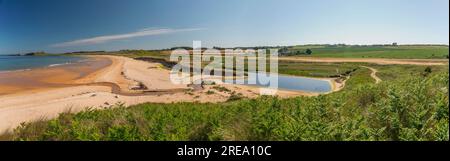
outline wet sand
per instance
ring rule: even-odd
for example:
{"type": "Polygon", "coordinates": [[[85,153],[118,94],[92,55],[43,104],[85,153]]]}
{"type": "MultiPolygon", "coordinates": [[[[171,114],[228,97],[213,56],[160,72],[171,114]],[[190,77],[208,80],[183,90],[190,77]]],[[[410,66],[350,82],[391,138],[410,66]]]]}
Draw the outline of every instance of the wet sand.
{"type": "Polygon", "coordinates": [[[103,58],[98,57],[94,58],[90,58],[78,63],[59,66],[47,67],[32,69],[31,70],[19,71],[4,72],[0,73],[0,95],[33,93],[45,90],[66,87],[75,86],[77,81],[106,67],[111,65],[112,61],[107,58],[103,58]]]}

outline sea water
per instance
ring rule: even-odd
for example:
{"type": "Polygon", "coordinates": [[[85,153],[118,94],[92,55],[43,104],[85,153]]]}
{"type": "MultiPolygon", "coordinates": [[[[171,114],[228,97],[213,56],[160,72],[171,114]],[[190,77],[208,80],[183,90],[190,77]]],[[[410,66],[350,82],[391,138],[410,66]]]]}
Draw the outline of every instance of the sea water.
{"type": "Polygon", "coordinates": [[[74,63],[79,62],[85,59],[85,58],[77,56],[4,56],[0,55],[0,72],[10,71],[23,70],[31,69],[33,68],[48,67],[61,65],[74,63]]]}

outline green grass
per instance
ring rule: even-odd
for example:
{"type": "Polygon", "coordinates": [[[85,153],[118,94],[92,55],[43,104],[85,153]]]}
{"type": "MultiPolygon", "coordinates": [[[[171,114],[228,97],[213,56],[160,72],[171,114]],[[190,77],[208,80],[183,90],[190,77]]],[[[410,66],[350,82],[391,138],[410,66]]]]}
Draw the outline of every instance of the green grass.
{"type": "Polygon", "coordinates": [[[360,64],[354,63],[313,63],[303,62],[287,61],[281,60],[280,62],[279,60],[278,72],[281,74],[293,75],[297,76],[318,77],[331,77],[346,73],[347,71],[351,71],[359,67],[360,64]]]}
{"type": "Polygon", "coordinates": [[[139,50],[125,50],[127,51],[122,51],[114,52],[114,54],[122,56],[131,57],[131,58],[144,57],[160,58],[164,59],[169,60],[170,54],[170,52],[159,51],[155,51],[139,50]]]}
{"type": "Polygon", "coordinates": [[[412,75],[404,75],[375,85],[369,75],[370,70],[361,68],[352,73],[352,77],[347,82],[347,87],[342,91],[316,97],[300,97],[285,99],[281,99],[274,97],[260,97],[256,99],[238,99],[219,104],[207,103],[183,103],[163,104],[147,103],[126,108],[120,105],[108,109],[98,110],[88,110],[77,114],[65,113],[55,119],[25,124],[15,130],[13,134],[4,135],[3,138],[18,140],[160,140],[291,140],[299,141],[312,140],[443,140],[449,141],[448,113],[448,88],[449,82],[448,71],[434,71],[428,75],[420,75],[419,68],[407,72],[419,72],[412,75]]]}
{"type": "MultiPolygon", "coordinates": [[[[315,45],[300,45],[290,48],[289,50],[294,52],[299,50],[303,51],[307,49],[311,49],[313,53],[306,56],[319,57],[342,58],[383,58],[406,59],[448,59],[449,51],[449,47],[446,45],[412,45],[390,46],[337,46],[315,45]]],[[[103,53],[95,53],[98,54],[113,54],[125,56],[133,58],[140,57],[146,57],[161,58],[169,60],[170,55],[171,51],[169,50],[161,51],[163,50],[156,50],[152,51],[144,50],[126,50],[122,51],[103,53]]]]}
{"type": "Polygon", "coordinates": [[[371,71],[368,69],[359,67],[356,71],[350,74],[350,78],[351,79],[347,80],[346,85],[344,89],[344,91],[350,91],[361,86],[365,86],[374,84],[375,82],[375,80],[371,77],[370,76],[371,71]]]}
{"type": "Polygon", "coordinates": [[[290,51],[305,50],[309,47],[313,52],[312,57],[321,57],[344,58],[385,58],[408,59],[445,59],[449,54],[449,50],[448,46],[444,46],[418,45],[416,46],[396,46],[398,47],[390,46],[338,46],[334,47],[326,46],[294,46],[290,51]]]}

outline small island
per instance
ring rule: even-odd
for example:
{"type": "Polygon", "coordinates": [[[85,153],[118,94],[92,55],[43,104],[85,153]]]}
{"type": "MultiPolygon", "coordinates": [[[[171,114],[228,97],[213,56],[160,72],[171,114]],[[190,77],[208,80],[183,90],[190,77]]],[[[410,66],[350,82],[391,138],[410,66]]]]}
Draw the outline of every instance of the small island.
{"type": "Polygon", "coordinates": [[[20,54],[14,54],[4,55],[7,56],[45,56],[49,55],[49,53],[43,52],[28,52],[30,53],[20,54]]]}

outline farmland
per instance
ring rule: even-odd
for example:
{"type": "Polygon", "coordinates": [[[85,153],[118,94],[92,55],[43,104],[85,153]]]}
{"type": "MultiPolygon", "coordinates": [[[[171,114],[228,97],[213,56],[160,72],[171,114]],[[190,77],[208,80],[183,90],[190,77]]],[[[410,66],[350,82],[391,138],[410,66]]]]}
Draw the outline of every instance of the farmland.
{"type": "MultiPolygon", "coordinates": [[[[22,124],[11,133],[6,133],[0,136],[0,140],[146,140],[153,141],[176,140],[276,140],[291,141],[324,140],[342,141],[351,140],[449,140],[448,121],[448,65],[429,66],[425,65],[410,65],[338,62],[302,62],[283,59],[279,63],[279,73],[288,75],[329,78],[345,74],[349,76],[344,89],[330,94],[313,97],[302,96],[284,99],[270,96],[261,96],[255,99],[241,98],[231,99],[224,103],[173,103],[169,104],[147,103],[126,107],[121,104],[113,105],[109,108],[98,110],[91,109],[78,113],[62,113],[58,118],[22,124]],[[378,69],[377,76],[383,81],[377,85],[370,75],[372,71],[362,66],[378,69]]],[[[445,60],[448,53],[448,46],[354,47],[329,47],[316,45],[314,46],[294,46],[292,50],[311,49],[313,53],[307,57],[342,58],[435,59],[445,60]]],[[[148,57],[168,60],[170,51],[141,51],[121,51],[112,54],[135,58],[148,57]]],[[[301,55],[293,57],[305,57],[301,55]]]]}
{"type": "Polygon", "coordinates": [[[295,46],[289,49],[292,51],[311,49],[313,53],[307,56],[315,57],[342,58],[378,58],[401,59],[441,59],[448,58],[449,50],[448,46],[426,45],[415,45],[393,46],[339,46],[317,45],[306,45],[302,46],[295,46]]]}

